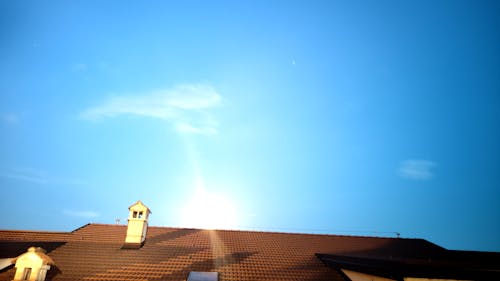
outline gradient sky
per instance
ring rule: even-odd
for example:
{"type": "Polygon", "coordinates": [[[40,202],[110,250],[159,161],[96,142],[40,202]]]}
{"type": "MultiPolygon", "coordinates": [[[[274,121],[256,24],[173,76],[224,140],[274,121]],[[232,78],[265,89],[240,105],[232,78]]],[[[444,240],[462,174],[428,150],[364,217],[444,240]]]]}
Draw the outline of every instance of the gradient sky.
{"type": "Polygon", "coordinates": [[[150,226],[183,226],[385,236],[420,237],[450,249],[500,251],[500,1],[446,1],[13,1],[0,1],[0,149],[0,229],[71,230],[90,222],[113,223],[119,218],[125,224],[129,206],[140,198],[152,211],[150,226]]]}

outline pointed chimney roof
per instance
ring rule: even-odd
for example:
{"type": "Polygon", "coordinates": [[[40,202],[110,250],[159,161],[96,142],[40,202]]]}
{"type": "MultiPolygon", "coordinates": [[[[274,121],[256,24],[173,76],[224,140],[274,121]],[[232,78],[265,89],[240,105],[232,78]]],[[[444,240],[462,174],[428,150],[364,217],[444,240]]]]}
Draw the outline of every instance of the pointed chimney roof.
{"type": "Polygon", "coordinates": [[[137,202],[129,206],[128,209],[130,210],[135,207],[138,207],[138,209],[143,209],[147,210],[149,214],[152,214],[151,210],[145,205],[144,204],[141,200],[138,200],[137,202]]]}

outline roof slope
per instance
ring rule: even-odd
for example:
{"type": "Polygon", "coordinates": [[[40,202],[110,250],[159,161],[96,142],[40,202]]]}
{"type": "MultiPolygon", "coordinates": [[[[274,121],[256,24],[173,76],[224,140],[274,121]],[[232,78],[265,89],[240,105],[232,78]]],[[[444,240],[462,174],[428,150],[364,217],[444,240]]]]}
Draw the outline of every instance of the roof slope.
{"type": "MultiPolygon", "coordinates": [[[[118,225],[89,224],[70,233],[54,232],[6,231],[0,231],[0,251],[14,256],[25,252],[28,246],[43,246],[56,265],[48,272],[47,280],[87,280],[91,281],[140,280],[185,280],[190,271],[216,271],[220,273],[220,280],[345,280],[338,272],[322,263],[315,255],[317,253],[371,255],[385,256],[392,255],[416,255],[424,256],[444,249],[427,241],[419,239],[385,238],[264,232],[244,231],[187,229],[160,227],[149,227],[145,244],[142,248],[134,250],[121,249],[125,240],[126,226],[118,225]]],[[[15,268],[0,271],[0,281],[13,279],[15,268]]]]}

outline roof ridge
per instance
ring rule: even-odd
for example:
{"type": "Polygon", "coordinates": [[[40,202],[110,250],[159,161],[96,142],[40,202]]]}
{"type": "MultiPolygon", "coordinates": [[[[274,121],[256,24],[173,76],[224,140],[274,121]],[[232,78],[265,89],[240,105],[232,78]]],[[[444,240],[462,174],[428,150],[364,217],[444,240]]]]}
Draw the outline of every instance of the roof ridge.
{"type": "Polygon", "coordinates": [[[86,224],[81,226],[77,228],[70,232],[72,233],[77,232],[77,231],[86,227],[92,223],[88,223],[86,224]]]}
{"type": "MultiPolygon", "coordinates": [[[[168,229],[172,229],[176,230],[180,229],[187,230],[198,230],[217,231],[238,232],[255,233],[278,234],[301,235],[327,236],[332,237],[339,237],[362,238],[385,239],[392,240],[396,239],[407,240],[420,240],[431,244],[437,247],[446,249],[425,239],[421,238],[399,237],[376,236],[364,235],[349,235],[345,234],[323,233],[294,232],[288,231],[269,231],[263,230],[241,229],[208,229],[187,227],[175,226],[154,226],[150,225],[149,228],[168,229]]],[[[84,229],[90,226],[101,226],[122,227],[126,227],[126,225],[122,224],[91,223],[87,223],[71,231],[57,231],[23,230],[0,230],[2,232],[46,233],[68,234],[72,234],[84,229]]]]}
{"type": "Polygon", "coordinates": [[[127,225],[123,224],[118,224],[114,223],[116,224],[110,223],[89,223],[86,225],[85,226],[89,225],[93,225],[108,226],[120,226],[122,227],[127,225]]]}
{"type": "Polygon", "coordinates": [[[260,233],[281,234],[304,235],[326,236],[345,237],[352,237],[357,238],[355,237],[365,238],[388,239],[394,239],[417,240],[421,240],[428,241],[421,238],[397,237],[380,236],[360,235],[335,234],[331,233],[321,233],[303,232],[281,231],[251,230],[253,229],[208,229],[188,227],[182,227],[178,226],[174,227],[168,226],[151,226],[150,224],[149,228],[159,228],[180,229],[205,230],[222,231],[239,232],[260,233]]]}
{"type": "Polygon", "coordinates": [[[77,228],[70,232],[76,232],[80,230],[89,226],[94,226],[92,225],[101,226],[118,226],[122,227],[127,225],[119,224],[113,224],[97,223],[88,223],[84,225],[77,228]]]}
{"type": "Polygon", "coordinates": [[[14,230],[0,229],[0,232],[9,232],[30,233],[42,233],[59,234],[71,234],[71,232],[65,231],[59,231],[41,230],[26,230],[16,229],[14,230]]]}
{"type": "MultiPolygon", "coordinates": [[[[364,235],[349,235],[345,234],[323,233],[302,232],[284,231],[277,231],[245,229],[211,229],[191,227],[174,226],[154,225],[149,225],[148,228],[171,229],[196,230],[228,231],[237,232],[260,233],[282,234],[305,235],[331,236],[342,237],[359,237],[366,238],[389,239],[396,239],[417,240],[419,239],[427,241],[427,240],[419,238],[395,237],[382,236],[364,235]]],[[[98,223],[88,223],[72,231],[74,232],[86,227],[93,225],[104,226],[115,226],[126,227],[126,224],[98,223]]]]}

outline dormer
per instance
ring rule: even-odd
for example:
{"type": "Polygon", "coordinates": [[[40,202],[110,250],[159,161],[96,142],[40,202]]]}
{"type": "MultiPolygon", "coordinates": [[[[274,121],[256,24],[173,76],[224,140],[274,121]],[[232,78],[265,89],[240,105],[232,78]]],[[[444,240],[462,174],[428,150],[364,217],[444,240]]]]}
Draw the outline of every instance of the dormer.
{"type": "Polygon", "coordinates": [[[129,214],[127,230],[126,238],[125,243],[122,248],[137,249],[141,247],[144,243],[146,237],[148,224],[148,218],[151,212],[147,206],[146,206],[139,200],[134,204],[129,207],[129,214]]]}
{"type": "Polygon", "coordinates": [[[50,269],[51,265],[54,265],[54,261],[47,255],[45,250],[39,247],[30,247],[27,252],[13,259],[11,263],[15,263],[16,272],[13,280],[16,281],[26,280],[31,281],[44,281],[48,270],[50,269]]]}

